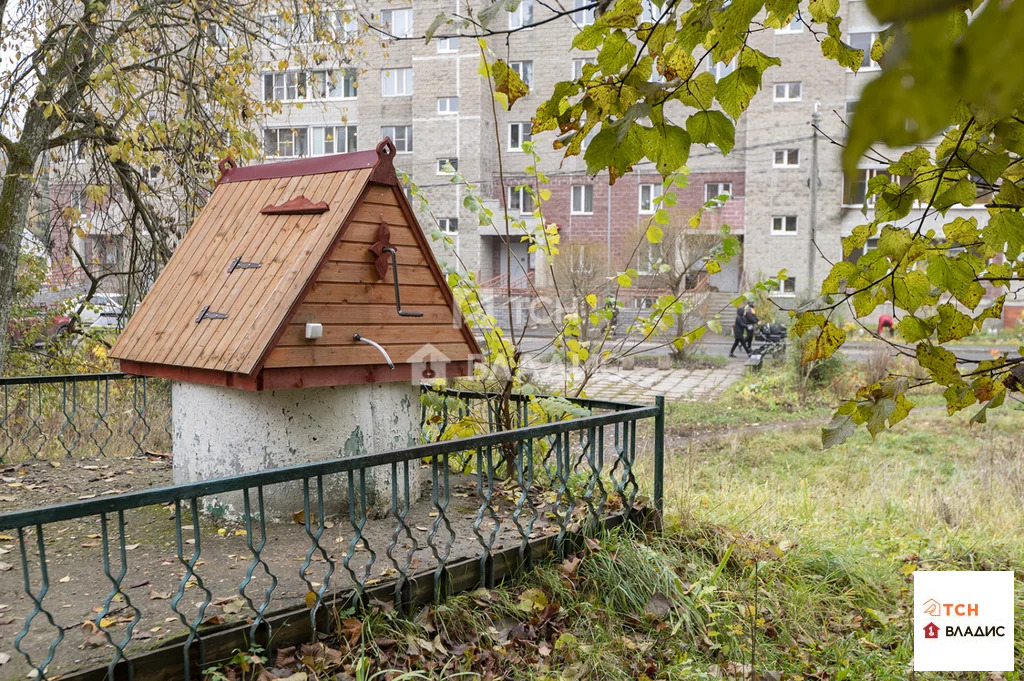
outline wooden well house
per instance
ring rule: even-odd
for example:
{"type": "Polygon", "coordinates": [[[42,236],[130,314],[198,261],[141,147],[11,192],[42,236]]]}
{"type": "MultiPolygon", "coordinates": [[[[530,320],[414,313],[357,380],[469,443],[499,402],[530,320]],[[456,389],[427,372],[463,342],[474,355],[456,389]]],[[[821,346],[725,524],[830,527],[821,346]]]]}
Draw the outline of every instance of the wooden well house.
{"type": "Polygon", "coordinates": [[[111,353],[126,373],[171,379],[175,479],[190,481],[404,446],[416,441],[419,431],[418,384],[421,377],[465,375],[480,350],[472,333],[461,320],[447,283],[400,185],[393,166],[395,146],[386,138],[374,150],[246,167],[223,161],[222,175],[210,199],[125,328],[111,353]]]}

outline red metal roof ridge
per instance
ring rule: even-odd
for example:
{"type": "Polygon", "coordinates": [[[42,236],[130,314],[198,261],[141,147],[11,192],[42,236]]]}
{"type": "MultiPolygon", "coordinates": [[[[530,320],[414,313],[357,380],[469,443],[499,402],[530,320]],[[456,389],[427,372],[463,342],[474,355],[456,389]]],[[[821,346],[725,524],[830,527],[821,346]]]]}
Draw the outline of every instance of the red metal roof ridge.
{"type": "MultiPolygon", "coordinates": [[[[292,177],[339,172],[371,168],[377,169],[372,178],[377,181],[394,175],[393,162],[395,147],[389,138],[385,138],[374,149],[348,153],[304,158],[293,160],[240,167],[229,156],[219,164],[222,174],[217,183],[223,183],[292,177]]],[[[397,183],[397,178],[388,183],[397,183]]]]}

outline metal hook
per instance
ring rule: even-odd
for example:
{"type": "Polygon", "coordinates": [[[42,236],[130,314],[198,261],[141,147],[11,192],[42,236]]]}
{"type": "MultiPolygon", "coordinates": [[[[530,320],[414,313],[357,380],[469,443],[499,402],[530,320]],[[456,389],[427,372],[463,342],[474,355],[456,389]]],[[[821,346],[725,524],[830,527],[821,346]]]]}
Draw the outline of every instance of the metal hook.
{"type": "Polygon", "coordinates": [[[403,311],[400,299],[400,293],[398,277],[397,260],[397,252],[395,248],[391,247],[387,247],[381,250],[391,253],[391,259],[393,268],[395,297],[396,301],[396,308],[399,315],[406,317],[423,317],[423,312],[413,312],[403,311]]]}

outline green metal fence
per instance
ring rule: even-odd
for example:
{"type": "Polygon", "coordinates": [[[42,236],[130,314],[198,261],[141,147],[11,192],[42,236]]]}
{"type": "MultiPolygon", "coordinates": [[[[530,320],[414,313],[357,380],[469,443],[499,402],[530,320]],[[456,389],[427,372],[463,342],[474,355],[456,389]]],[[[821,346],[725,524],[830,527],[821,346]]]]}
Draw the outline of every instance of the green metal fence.
{"type": "Polygon", "coordinates": [[[169,381],[115,373],[0,378],[0,465],[34,459],[68,456],[128,456],[147,451],[169,451],[171,434],[171,395],[169,381]]]}
{"type": "Polygon", "coordinates": [[[515,428],[501,431],[493,395],[449,391],[429,394],[424,401],[423,428],[431,443],[402,449],[0,514],[0,545],[19,559],[0,575],[0,592],[11,607],[3,612],[19,629],[12,646],[22,656],[3,669],[21,678],[32,672],[39,678],[192,678],[236,645],[275,645],[330,629],[332,613],[385,595],[401,609],[419,601],[443,598],[455,590],[493,585],[499,576],[531,564],[543,552],[565,553],[582,536],[597,532],[602,523],[635,514],[642,488],[654,490],[653,506],[661,508],[662,481],[637,479],[640,470],[662,474],[664,403],[642,406],[600,401],[515,397],[515,428]],[[281,484],[294,489],[295,515],[275,523],[269,516],[264,496],[281,484]],[[239,500],[237,519],[217,514],[222,505],[208,503],[232,494],[239,500]],[[334,520],[324,509],[342,494],[348,511],[334,520]],[[474,422],[483,424],[483,433],[460,438],[474,422]],[[652,466],[638,467],[638,455],[651,457],[652,466]]]}

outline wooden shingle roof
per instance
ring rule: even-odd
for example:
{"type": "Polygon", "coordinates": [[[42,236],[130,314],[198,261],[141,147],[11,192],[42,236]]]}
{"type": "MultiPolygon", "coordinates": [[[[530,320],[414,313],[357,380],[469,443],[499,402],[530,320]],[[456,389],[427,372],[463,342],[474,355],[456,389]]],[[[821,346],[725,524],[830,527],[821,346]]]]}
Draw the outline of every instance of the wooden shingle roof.
{"type": "Polygon", "coordinates": [[[386,139],[376,150],[242,168],[222,166],[223,175],[208,202],[127,325],[111,353],[127,372],[257,389],[408,379],[410,370],[389,375],[379,352],[352,339],[355,332],[390,347],[396,365],[415,360],[426,342],[455,365],[449,375],[466,371],[466,362],[480,351],[469,329],[459,322],[450,291],[399,185],[392,164],[394,146],[386,139]],[[421,307],[429,313],[419,318],[400,317],[396,312],[392,270],[381,280],[370,247],[383,223],[394,235],[403,307],[421,307]],[[300,332],[308,320],[324,324],[324,338],[308,342],[300,332]]]}

